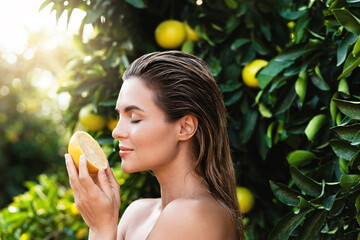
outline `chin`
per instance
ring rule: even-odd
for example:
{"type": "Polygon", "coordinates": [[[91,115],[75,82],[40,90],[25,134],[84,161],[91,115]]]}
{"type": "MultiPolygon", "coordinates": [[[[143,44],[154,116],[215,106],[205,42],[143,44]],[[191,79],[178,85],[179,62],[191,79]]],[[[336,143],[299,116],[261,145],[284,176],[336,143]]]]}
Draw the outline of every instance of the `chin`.
{"type": "Polygon", "coordinates": [[[128,173],[129,174],[142,171],[142,170],[137,169],[139,168],[134,168],[123,162],[121,164],[121,168],[124,173],[128,173]]]}

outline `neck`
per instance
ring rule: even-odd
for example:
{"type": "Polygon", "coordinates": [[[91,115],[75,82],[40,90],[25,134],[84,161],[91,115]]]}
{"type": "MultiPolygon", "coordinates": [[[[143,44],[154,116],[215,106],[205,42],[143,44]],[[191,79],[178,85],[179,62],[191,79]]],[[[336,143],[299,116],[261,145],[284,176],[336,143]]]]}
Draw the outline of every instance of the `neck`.
{"type": "MultiPolygon", "coordinates": [[[[161,199],[162,209],[164,209],[168,204],[174,200],[182,198],[192,198],[204,195],[208,195],[210,193],[208,187],[206,183],[193,169],[193,164],[196,159],[185,152],[184,156],[179,156],[175,159],[169,164],[162,169],[154,170],[154,172],[160,185],[161,191],[161,199]]],[[[183,153],[185,151],[180,151],[183,153]]]]}

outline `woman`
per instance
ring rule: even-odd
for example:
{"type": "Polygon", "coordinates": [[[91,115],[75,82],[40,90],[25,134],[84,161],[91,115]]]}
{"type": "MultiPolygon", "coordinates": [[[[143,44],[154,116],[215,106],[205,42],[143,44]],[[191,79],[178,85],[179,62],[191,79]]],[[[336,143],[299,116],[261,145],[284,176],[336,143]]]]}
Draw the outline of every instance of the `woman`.
{"type": "Polygon", "coordinates": [[[118,124],[112,133],[113,137],[119,140],[120,156],[122,160],[121,166],[124,172],[131,173],[150,169],[156,176],[161,188],[161,199],[141,199],[133,202],[126,210],[116,228],[120,203],[119,186],[110,168],[100,169],[96,177],[92,178],[87,172],[86,161],[82,155],[78,173],[70,156],[66,153],[66,162],[71,186],[74,192],[75,203],[85,221],[90,228],[89,239],[198,239],[220,239],[243,239],[244,235],[240,212],[236,195],[235,179],[227,135],[225,107],[219,90],[211,73],[203,61],[194,56],[177,51],[148,53],[134,61],[125,72],[123,77],[124,81],[118,97],[116,108],[120,116],[118,124]]]}

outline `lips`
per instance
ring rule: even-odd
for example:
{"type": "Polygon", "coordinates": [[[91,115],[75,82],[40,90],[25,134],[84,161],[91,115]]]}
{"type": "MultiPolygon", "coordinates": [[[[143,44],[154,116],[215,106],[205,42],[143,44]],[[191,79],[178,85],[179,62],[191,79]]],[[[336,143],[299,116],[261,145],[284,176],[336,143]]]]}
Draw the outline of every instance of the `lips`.
{"type": "Polygon", "coordinates": [[[133,149],[125,147],[121,145],[119,147],[120,151],[119,152],[120,157],[124,157],[134,151],[133,150],[133,149]]]}

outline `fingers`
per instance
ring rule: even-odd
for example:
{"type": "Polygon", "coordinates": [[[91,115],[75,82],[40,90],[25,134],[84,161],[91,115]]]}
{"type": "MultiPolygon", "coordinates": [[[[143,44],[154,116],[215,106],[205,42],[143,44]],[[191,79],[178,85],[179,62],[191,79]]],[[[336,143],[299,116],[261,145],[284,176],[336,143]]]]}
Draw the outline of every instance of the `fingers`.
{"type": "Polygon", "coordinates": [[[84,155],[81,155],[79,161],[79,179],[85,191],[95,193],[99,193],[99,189],[90,176],[88,170],[87,165],[87,161],[84,155]]]}
{"type": "Polygon", "coordinates": [[[105,170],[105,172],[107,176],[111,187],[119,190],[119,185],[109,165],[105,170]]]}
{"type": "Polygon", "coordinates": [[[108,198],[112,199],[113,198],[113,194],[109,181],[108,177],[103,168],[101,168],[98,173],[98,180],[100,184],[100,186],[103,191],[108,197],[108,198]]]}
{"type": "Polygon", "coordinates": [[[74,198],[77,199],[79,198],[79,192],[81,188],[81,185],[79,181],[78,172],[76,168],[72,158],[70,154],[65,154],[65,161],[68,174],[69,178],[69,182],[71,187],[73,190],[74,198]]]}
{"type": "Polygon", "coordinates": [[[111,189],[115,197],[117,203],[120,204],[120,186],[115,177],[109,165],[105,170],[105,172],[107,176],[111,189]]]}
{"type": "Polygon", "coordinates": [[[69,178],[69,182],[72,188],[74,188],[76,184],[75,184],[78,180],[78,173],[75,166],[70,154],[65,154],[65,161],[68,174],[69,178]]]}

